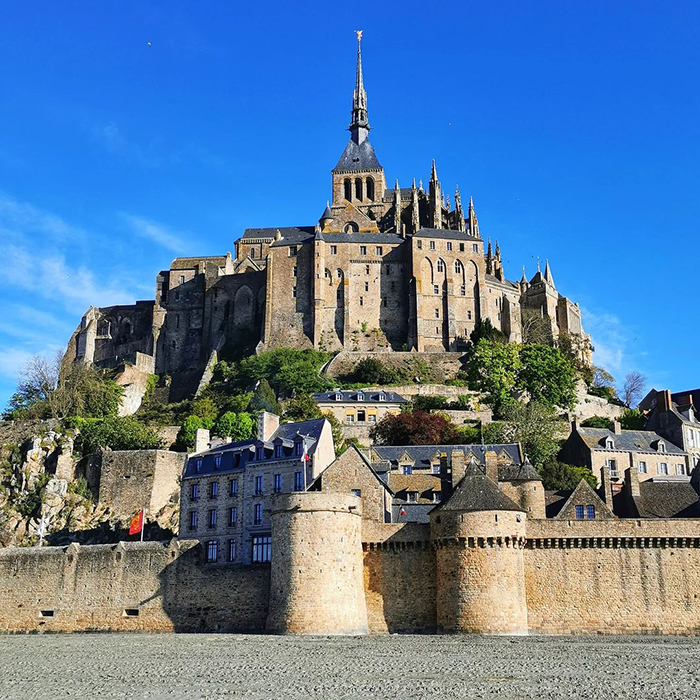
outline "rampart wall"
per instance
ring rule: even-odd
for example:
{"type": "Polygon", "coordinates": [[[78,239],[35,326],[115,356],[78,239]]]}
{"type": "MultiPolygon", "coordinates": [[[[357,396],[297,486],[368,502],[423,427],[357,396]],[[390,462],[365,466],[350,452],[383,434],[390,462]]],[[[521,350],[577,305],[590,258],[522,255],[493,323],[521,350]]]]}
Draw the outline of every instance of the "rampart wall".
{"type": "Polygon", "coordinates": [[[203,564],[201,549],[195,541],[174,541],[169,544],[154,542],[107,545],[0,549],[0,632],[147,631],[264,631],[268,610],[270,565],[219,567],[203,564]]]}

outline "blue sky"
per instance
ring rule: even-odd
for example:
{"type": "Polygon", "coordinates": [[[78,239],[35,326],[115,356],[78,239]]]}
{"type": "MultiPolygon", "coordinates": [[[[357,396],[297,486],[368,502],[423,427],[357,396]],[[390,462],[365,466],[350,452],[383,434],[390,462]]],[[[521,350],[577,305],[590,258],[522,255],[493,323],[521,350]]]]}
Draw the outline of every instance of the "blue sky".
{"type": "Polygon", "coordinates": [[[330,171],[346,144],[354,76],[355,29],[364,29],[363,52],[373,143],[389,180],[409,186],[412,177],[428,179],[433,157],[444,188],[474,197],[482,233],[500,241],[508,277],[518,280],[523,263],[532,276],[538,258],[549,258],[558,289],[580,303],[597,351],[595,360],[621,379],[632,368],[644,372],[654,386],[677,390],[699,386],[700,308],[697,302],[700,138],[700,5],[696,2],[550,2],[332,3],[134,1],[64,2],[5,3],[0,58],[0,250],[4,266],[0,282],[0,407],[12,393],[18,368],[29,355],[62,347],[88,307],[152,298],[156,274],[176,256],[230,251],[245,227],[308,224],[317,221],[330,194],[330,171]]]}

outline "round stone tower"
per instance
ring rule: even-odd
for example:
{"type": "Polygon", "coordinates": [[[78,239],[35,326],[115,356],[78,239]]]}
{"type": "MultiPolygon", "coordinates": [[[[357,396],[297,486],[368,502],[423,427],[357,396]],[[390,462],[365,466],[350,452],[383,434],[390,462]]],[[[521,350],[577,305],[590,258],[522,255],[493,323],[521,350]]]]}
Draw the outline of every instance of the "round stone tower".
{"type": "Polygon", "coordinates": [[[270,602],[267,624],[268,631],[280,633],[343,635],[367,634],[368,626],[363,577],[361,498],[346,494],[316,492],[305,492],[275,496],[272,505],[272,556],[270,602]]]}
{"type": "Polygon", "coordinates": [[[437,623],[439,631],[487,634],[527,634],[528,630],[524,575],[523,552],[526,530],[526,516],[522,509],[502,493],[495,482],[485,476],[478,465],[472,465],[447,501],[431,512],[431,536],[436,548],[437,608],[437,623]]]}

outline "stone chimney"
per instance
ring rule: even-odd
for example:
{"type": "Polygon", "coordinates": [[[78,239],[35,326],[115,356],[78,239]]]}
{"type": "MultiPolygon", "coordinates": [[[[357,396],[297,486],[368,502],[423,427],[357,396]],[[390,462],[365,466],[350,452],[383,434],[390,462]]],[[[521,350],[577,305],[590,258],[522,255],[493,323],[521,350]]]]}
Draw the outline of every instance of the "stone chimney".
{"type": "Polygon", "coordinates": [[[660,412],[667,412],[671,410],[671,393],[669,389],[665,389],[657,392],[657,406],[660,412]]]}
{"type": "Polygon", "coordinates": [[[578,432],[580,425],[579,420],[577,416],[573,416],[571,420],[571,428],[572,432],[578,432]]]}
{"type": "Polygon", "coordinates": [[[611,422],[610,430],[615,434],[618,435],[622,433],[621,425],[619,421],[615,419],[614,418],[611,422]]]}
{"type": "Polygon", "coordinates": [[[601,483],[600,492],[601,497],[608,506],[612,509],[613,505],[612,494],[612,489],[610,471],[609,465],[605,464],[601,467],[600,474],[601,483]]]}
{"type": "Polygon", "coordinates": [[[453,482],[458,482],[463,476],[465,472],[465,468],[466,460],[464,451],[460,449],[456,450],[453,450],[451,454],[451,463],[453,478],[453,482]]]}
{"type": "Polygon", "coordinates": [[[489,450],[485,454],[485,475],[495,483],[498,484],[498,467],[497,456],[494,451],[489,450]]]}
{"type": "Polygon", "coordinates": [[[277,415],[264,411],[262,411],[258,416],[258,439],[267,442],[278,428],[280,419],[277,415]]]}
{"type": "Polygon", "coordinates": [[[625,481],[628,486],[630,496],[634,498],[640,497],[640,488],[638,472],[633,464],[625,470],[625,481]]]}
{"type": "Polygon", "coordinates": [[[208,429],[200,428],[196,430],[195,437],[195,442],[194,453],[199,453],[204,451],[209,448],[210,438],[210,432],[208,429]]]}
{"type": "Polygon", "coordinates": [[[452,467],[449,462],[446,453],[441,453],[440,458],[440,471],[441,493],[441,498],[443,502],[447,501],[451,496],[453,489],[453,478],[452,467]]]}

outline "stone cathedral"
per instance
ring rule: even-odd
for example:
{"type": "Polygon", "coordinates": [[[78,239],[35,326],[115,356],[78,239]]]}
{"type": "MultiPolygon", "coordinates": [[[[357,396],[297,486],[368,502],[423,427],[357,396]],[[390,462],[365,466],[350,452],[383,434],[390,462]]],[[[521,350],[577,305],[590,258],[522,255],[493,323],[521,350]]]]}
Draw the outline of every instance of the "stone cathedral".
{"type": "Polygon", "coordinates": [[[213,357],[281,346],[312,347],[323,350],[448,352],[463,350],[476,323],[487,318],[513,342],[523,341],[523,324],[534,315],[554,339],[564,333],[579,338],[581,348],[588,348],[588,339],[582,329],[580,308],[558,292],[548,263],[528,281],[524,273],[520,281],[510,281],[505,277],[499,244],[484,243],[471,196],[465,210],[458,188],[451,203],[440,182],[434,161],[427,188],[413,180],[411,187],[387,186],[386,174],[369,139],[370,129],[359,33],[349,140],[332,172],[332,197],[317,223],[308,226],[246,229],[235,245],[235,258],[230,254],[177,259],[157,277],[154,301],[139,301],[135,305],[88,309],[73,337],[68,351],[78,360],[106,367],[133,360],[138,352],[139,365],[159,374],[200,373],[213,357]]]}

